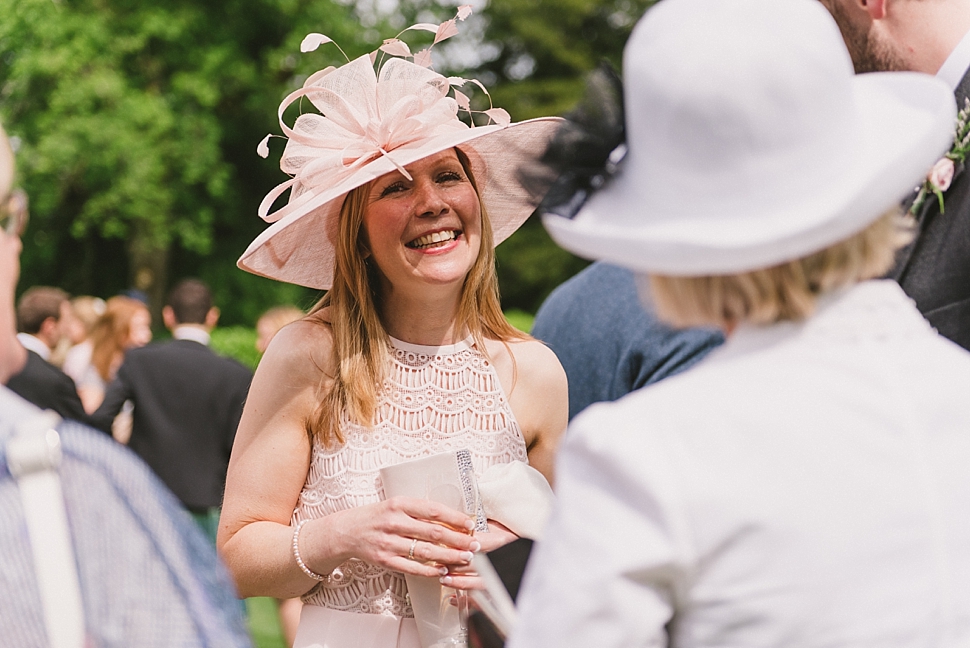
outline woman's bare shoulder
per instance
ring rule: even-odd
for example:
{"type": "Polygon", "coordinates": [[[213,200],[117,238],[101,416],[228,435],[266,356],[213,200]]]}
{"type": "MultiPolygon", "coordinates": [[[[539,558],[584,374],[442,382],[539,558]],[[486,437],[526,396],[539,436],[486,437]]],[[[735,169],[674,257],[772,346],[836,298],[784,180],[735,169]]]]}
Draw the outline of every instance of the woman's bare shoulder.
{"type": "Polygon", "coordinates": [[[554,352],[544,343],[532,337],[522,339],[514,340],[507,342],[517,361],[529,359],[540,362],[554,362],[558,365],[558,359],[554,352]]]}
{"type": "Polygon", "coordinates": [[[496,365],[511,365],[510,359],[514,359],[514,371],[517,377],[516,383],[522,382],[540,388],[564,386],[566,377],[562,366],[554,352],[543,343],[530,337],[525,339],[505,341],[487,340],[486,345],[489,353],[496,365]]]}
{"type": "Polygon", "coordinates": [[[553,474],[553,457],[560,437],[568,422],[568,389],[566,375],[555,353],[544,344],[532,338],[504,342],[491,341],[486,344],[521,430],[528,449],[529,460],[552,484],[553,474]]]}

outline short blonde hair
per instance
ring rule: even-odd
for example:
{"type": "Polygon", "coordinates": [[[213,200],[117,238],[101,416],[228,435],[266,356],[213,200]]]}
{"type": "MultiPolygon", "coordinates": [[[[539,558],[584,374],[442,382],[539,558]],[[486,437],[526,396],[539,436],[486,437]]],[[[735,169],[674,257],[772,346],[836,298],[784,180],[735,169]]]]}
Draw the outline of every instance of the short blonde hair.
{"type": "Polygon", "coordinates": [[[892,266],[896,251],[912,239],[912,220],[895,207],[859,233],[819,252],[771,267],[734,275],[719,275],[692,277],[649,275],[649,290],[659,318],[678,327],[701,326],[729,327],[739,323],[768,324],[785,320],[796,321],[811,316],[820,295],[837,288],[884,275],[892,266]]]}

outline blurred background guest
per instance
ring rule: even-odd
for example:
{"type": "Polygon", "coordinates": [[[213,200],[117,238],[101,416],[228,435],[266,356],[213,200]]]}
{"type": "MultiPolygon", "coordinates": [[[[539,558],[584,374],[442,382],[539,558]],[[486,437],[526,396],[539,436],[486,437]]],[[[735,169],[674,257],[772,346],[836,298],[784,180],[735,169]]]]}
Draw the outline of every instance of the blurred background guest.
{"type": "Polygon", "coordinates": [[[152,340],[151,317],[147,307],[143,302],[124,296],[117,296],[107,300],[104,312],[97,322],[91,334],[91,359],[78,384],[78,391],[87,412],[94,412],[103,400],[106,385],[114,379],[128,349],[145,346],[152,340]]]}
{"type": "Polygon", "coordinates": [[[93,297],[75,297],[70,300],[71,316],[65,323],[61,337],[56,345],[52,349],[49,361],[63,370],[64,364],[69,350],[85,340],[96,317],[89,323],[81,319],[78,315],[76,304],[85,304],[84,300],[97,300],[93,297]]]}
{"type": "Polygon", "coordinates": [[[163,312],[164,324],[172,332],[173,340],[129,349],[115,377],[107,387],[104,400],[91,418],[95,426],[107,432],[127,400],[134,404],[133,422],[129,446],[146,461],[189,511],[214,544],[231,447],[253,373],[238,362],[218,355],[209,348],[210,333],[218,321],[219,309],[213,305],[209,287],[197,279],[184,279],[170,291],[163,312]]]}
{"type": "Polygon", "coordinates": [[[24,292],[17,304],[16,314],[18,333],[17,338],[27,351],[27,363],[21,371],[10,378],[7,384],[8,388],[39,407],[53,410],[64,418],[87,422],[87,416],[73,381],[66,374],[49,362],[52,350],[73,324],[73,314],[67,293],[55,287],[35,286],[24,292]]]}
{"type": "Polygon", "coordinates": [[[258,319],[256,325],[257,339],[255,344],[257,351],[261,354],[265,352],[271,340],[282,327],[302,318],[305,313],[295,306],[283,305],[271,308],[262,314],[258,319]]]}
{"type": "Polygon", "coordinates": [[[71,344],[64,353],[64,357],[61,369],[74,380],[76,385],[80,383],[83,375],[90,364],[92,346],[90,335],[100,316],[104,313],[106,305],[103,299],[92,296],[81,296],[72,298],[71,303],[77,325],[71,335],[71,344]]]}
{"type": "Polygon", "coordinates": [[[47,286],[35,286],[26,290],[18,301],[17,312],[18,338],[25,348],[36,353],[44,360],[50,362],[53,349],[65,338],[69,339],[74,326],[74,320],[69,295],[59,288],[47,286]]]}

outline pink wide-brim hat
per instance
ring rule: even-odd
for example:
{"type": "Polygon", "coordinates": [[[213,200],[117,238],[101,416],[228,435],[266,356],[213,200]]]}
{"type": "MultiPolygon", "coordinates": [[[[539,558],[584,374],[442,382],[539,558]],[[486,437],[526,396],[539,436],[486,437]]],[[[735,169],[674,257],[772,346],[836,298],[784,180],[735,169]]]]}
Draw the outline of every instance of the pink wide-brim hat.
{"type": "Polygon", "coordinates": [[[390,59],[375,73],[371,57],[365,55],[336,69],[329,68],[314,75],[279,107],[280,123],[289,140],[281,160],[281,168],[292,177],[268,194],[260,208],[260,216],[273,223],[251,243],[236,265],[256,275],[317,289],[329,289],[333,281],[339,215],[344,199],[350,191],[384,175],[445,150],[456,147],[467,155],[493,230],[495,245],[507,238],[531,215],[542,196],[522,187],[516,176],[520,165],[541,155],[562,120],[558,118],[542,118],[516,123],[500,123],[471,127],[458,118],[459,102],[447,95],[452,85],[462,80],[448,79],[427,68],[403,59],[390,59]],[[291,130],[281,119],[284,109],[302,96],[308,98],[320,112],[300,115],[291,130]],[[288,188],[290,195],[287,205],[270,215],[269,208],[288,188]]]}

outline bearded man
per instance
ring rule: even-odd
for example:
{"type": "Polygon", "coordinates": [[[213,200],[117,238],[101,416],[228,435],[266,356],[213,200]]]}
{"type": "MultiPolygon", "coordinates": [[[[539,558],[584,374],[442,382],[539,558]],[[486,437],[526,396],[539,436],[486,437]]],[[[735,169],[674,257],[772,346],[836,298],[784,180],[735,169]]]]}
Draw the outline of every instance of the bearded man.
{"type": "MultiPolygon", "coordinates": [[[[970,0],[821,0],[839,25],[857,73],[880,71],[908,70],[935,75],[953,87],[958,109],[970,111],[970,72],[970,0]]],[[[898,281],[926,318],[941,334],[970,350],[970,174],[965,172],[964,154],[954,145],[953,163],[939,162],[932,177],[943,196],[943,209],[933,192],[914,210],[919,232],[913,243],[901,251],[891,276],[898,281]]]]}

